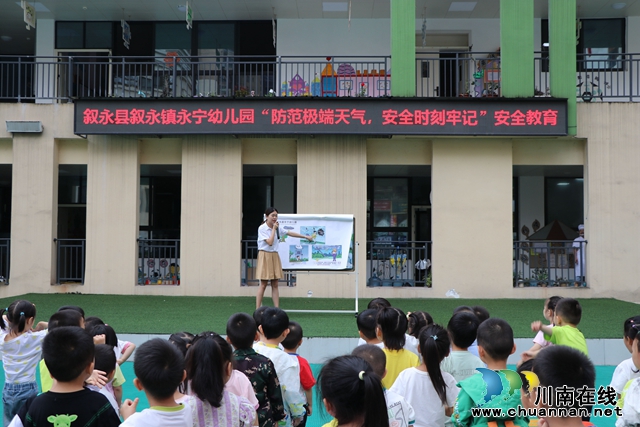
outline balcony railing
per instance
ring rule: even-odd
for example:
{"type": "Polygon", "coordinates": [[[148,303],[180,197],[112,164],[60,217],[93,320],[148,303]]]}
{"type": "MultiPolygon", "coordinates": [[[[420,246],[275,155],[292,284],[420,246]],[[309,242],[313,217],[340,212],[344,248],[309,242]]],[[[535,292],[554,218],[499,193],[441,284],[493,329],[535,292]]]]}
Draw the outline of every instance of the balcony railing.
{"type": "Polygon", "coordinates": [[[9,284],[10,262],[10,238],[5,238],[0,240],[0,285],[4,284],[5,285],[9,284]]]}
{"type": "MultiPolygon", "coordinates": [[[[390,56],[373,57],[353,56],[348,57],[250,56],[176,56],[140,57],[74,56],[44,57],[22,56],[18,57],[0,56],[0,101],[19,101],[49,100],[72,101],[77,98],[214,97],[281,96],[354,97],[358,96],[375,97],[391,95],[390,56]]],[[[501,96],[501,75],[499,54],[488,52],[420,52],[416,59],[416,97],[484,97],[501,96]]],[[[640,101],[640,54],[578,55],[575,94],[584,101],[640,101]]],[[[549,60],[547,52],[537,52],[534,58],[534,88],[536,96],[549,96],[549,60]]]]}
{"type": "Polygon", "coordinates": [[[83,285],[85,274],[86,239],[54,239],[56,246],[57,263],[56,266],[56,284],[79,283],[83,285]]]}
{"type": "Polygon", "coordinates": [[[387,241],[383,242],[373,241],[367,241],[367,286],[373,287],[378,286],[409,287],[431,287],[431,263],[430,259],[432,242],[428,241],[387,241]]]}
{"type": "Polygon", "coordinates": [[[180,240],[176,239],[138,239],[138,285],[180,285],[180,240]]]}
{"type": "Polygon", "coordinates": [[[573,286],[586,287],[588,282],[585,276],[587,269],[587,241],[577,242],[569,241],[514,241],[514,287],[558,286],[569,287],[573,286]]]}

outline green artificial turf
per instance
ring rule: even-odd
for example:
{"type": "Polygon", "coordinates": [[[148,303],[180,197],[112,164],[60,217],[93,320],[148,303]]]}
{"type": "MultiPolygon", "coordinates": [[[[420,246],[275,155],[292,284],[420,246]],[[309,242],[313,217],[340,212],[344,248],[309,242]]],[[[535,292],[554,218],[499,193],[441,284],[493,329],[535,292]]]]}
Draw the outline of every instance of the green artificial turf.
{"type": "MultiPolygon", "coordinates": [[[[165,334],[181,331],[198,332],[209,330],[225,333],[227,319],[236,312],[253,313],[256,300],[252,297],[195,297],[120,295],[46,294],[27,294],[17,297],[0,299],[0,306],[6,307],[15,299],[27,299],[37,305],[37,321],[45,320],[62,305],[77,305],[82,307],[88,316],[98,316],[120,333],[142,333],[165,334]]],[[[428,311],[437,323],[446,325],[454,308],[460,305],[482,305],[487,308],[493,317],[501,317],[512,325],[515,337],[531,337],[530,322],[542,319],[543,300],[517,299],[472,300],[468,299],[426,299],[390,299],[392,304],[406,312],[420,310],[428,311]]],[[[612,299],[580,299],[584,312],[579,327],[587,338],[620,338],[622,334],[622,324],[626,318],[640,314],[640,305],[612,299]]],[[[358,337],[354,314],[291,313],[290,318],[301,323],[306,337],[358,337]]],[[[281,298],[281,308],[286,309],[335,310],[354,310],[354,299],[304,298],[286,298],[281,298]]],[[[359,310],[365,309],[369,299],[360,299],[359,310]]],[[[271,300],[267,297],[264,304],[270,304],[271,300]]]]}

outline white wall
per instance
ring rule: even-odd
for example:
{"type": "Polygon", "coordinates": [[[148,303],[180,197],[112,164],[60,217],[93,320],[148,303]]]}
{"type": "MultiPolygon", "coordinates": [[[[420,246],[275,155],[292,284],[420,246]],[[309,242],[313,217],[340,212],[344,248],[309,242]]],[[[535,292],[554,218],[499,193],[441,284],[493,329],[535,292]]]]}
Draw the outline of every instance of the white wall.
{"type": "MultiPolygon", "coordinates": [[[[469,33],[469,44],[473,46],[472,52],[494,52],[500,47],[500,23],[499,19],[445,19],[433,20],[427,19],[427,33],[469,33]]],[[[422,19],[416,19],[416,34],[422,34],[422,19]]]]}
{"type": "Polygon", "coordinates": [[[626,28],[627,32],[627,46],[626,51],[630,53],[640,53],[640,16],[631,16],[627,18],[626,28]]]}
{"type": "Polygon", "coordinates": [[[390,55],[390,19],[352,20],[350,30],[347,19],[279,19],[277,25],[277,55],[312,56],[386,56],[390,55]]]}

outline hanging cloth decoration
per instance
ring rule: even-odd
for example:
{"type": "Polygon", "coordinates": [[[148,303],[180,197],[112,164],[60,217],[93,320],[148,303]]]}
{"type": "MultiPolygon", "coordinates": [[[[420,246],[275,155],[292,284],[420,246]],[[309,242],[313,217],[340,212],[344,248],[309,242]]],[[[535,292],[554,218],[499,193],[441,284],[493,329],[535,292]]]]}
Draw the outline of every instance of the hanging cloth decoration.
{"type": "Polygon", "coordinates": [[[426,11],[426,6],[423,13],[422,32],[422,47],[426,47],[427,35],[427,30],[426,11]]]}
{"type": "Polygon", "coordinates": [[[276,28],[276,19],[275,8],[272,7],[272,31],[273,47],[276,48],[277,35],[276,28]]]}

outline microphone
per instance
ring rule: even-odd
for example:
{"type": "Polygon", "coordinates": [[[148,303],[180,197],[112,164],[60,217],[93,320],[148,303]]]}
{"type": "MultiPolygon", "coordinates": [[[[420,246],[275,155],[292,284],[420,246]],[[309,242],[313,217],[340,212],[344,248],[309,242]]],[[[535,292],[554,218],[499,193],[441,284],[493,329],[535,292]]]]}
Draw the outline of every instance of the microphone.
{"type": "Polygon", "coordinates": [[[278,240],[280,239],[279,228],[278,226],[276,229],[276,235],[278,240]]]}

